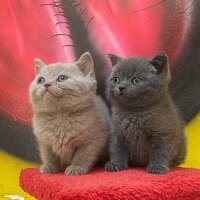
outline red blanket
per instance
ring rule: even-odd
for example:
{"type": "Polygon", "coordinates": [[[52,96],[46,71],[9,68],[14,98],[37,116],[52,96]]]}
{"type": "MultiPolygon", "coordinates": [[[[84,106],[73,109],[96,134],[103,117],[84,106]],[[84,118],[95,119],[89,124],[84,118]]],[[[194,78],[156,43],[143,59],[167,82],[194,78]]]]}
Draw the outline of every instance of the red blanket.
{"type": "Polygon", "coordinates": [[[165,175],[153,175],[146,173],[144,169],[132,169],[120,172],[104,172],[101,168],[93,171],[86,175],[80,176],[66,176],[62,173],[53,175],[45,175],[39,173],[38,169],[27,169],[21,172],[20,184],[23,189],[40,200],[112,200],[146,200],[144,199],[153,200],[153,199],[160,200],[196,200],[200,199],[200,170],[190,169],[175,168],[165,175]]]}

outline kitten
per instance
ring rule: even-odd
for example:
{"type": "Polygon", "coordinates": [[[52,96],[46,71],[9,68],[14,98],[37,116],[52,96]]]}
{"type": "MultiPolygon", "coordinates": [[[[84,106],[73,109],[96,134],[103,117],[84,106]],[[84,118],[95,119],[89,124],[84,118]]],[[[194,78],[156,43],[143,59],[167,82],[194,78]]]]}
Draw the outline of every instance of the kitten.
{"type": "Polygon", "coordinates": [[[115,55],[109,54],[109,57],[112,63],[113,68],[108,85],[108,92],[113,104],[112,112],[113,130],[111,141],[111,161],[104,166],[107,171],[116,171],[128,169],[129,166],[147,166],[147,172],[155,174],[160,174],[167,173],[169,169],[169,166],[175,166],[183,162],[186,151],[186,139],[183,130],[183,123],[178,114],[177,109],[172,100],[168,90],[168,84],[170,80],[170,74],[168,60],[165,54],[156,55],[153,59],[137,57],[123,59],[115,55]]]}
{"type": "Polygon", "coordinates": [[[101,155],[105,152],[106,147],[108,144],[108,126],[109,116],[107,108],[101,98],[96,96],[96,83],[93,65],[93,61],[90,53],[84,53],[77,62],[69,64],[56,63],[47,65],[39,59],[35,59],[36,76],[30,86],[30,98],[34,114],[33,119],[33,129],[39,145],[41,157],[43,163],[40,169],[40,173],[54,173],[58,172],[64,167],[66,167],[65,174],[68,175],[77,175],[86,174],[96,162],[101,155]]]}

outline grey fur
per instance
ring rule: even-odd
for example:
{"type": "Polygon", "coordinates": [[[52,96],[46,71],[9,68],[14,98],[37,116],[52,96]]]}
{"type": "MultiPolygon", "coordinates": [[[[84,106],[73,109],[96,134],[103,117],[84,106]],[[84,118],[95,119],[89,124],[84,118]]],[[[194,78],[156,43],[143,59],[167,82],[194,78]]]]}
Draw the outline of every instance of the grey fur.
{"type": "Polygon", "coordinates": [[[126,169],[130,166],[147,166],[147,171],[150,173],[160,174],[167,173],[169,166],[176,166],[184,161],[186,150],[186,139],[183,130],[184,126],[182,121],[168,91],[168,84],[170,80],[170,75],[168,63],[168,60],[165,54],[158,55],[152,59],[148,58],[136,57],[123,59],[111,54],[109,56],[113,65],[113,70],[108,83],[108,93],[113,105],[112,110],[112,115],[113,127],[111,143],[111,161],[106,164],[105,169],[108,171],[117,171],[126,169]],[[121,79],[117,81],[116,77],[121,79]],[[138,80],[134,78],[139,78],[139,83],[138,80]]]}

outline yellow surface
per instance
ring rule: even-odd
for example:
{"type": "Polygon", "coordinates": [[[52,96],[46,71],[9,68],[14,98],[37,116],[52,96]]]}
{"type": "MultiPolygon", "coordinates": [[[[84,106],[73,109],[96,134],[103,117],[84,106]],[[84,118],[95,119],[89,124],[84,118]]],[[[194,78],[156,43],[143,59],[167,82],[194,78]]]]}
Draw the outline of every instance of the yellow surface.
{"type": "Polygon", "coordinates": [[[188,125],[187,123],[186,129],[185,129],[188,141],[187,150],[187,154],[185,162],[183,165],[180,166],[185,167],[191,168],[189,167],[199,168],[200,170],[200,112],[188,125]]]}
{"type": "MultiPolygon", "coordinates": [[[[22,200],[19,197],[19,196],[24,197],[25,200],[27,199],[30,200],[34,200],[30,196],[22,191],[19,186],[19,176],[21,169],[27,168],[28,167],[32,167],[36,166],[36,164],[25,161],[10,155],[0,150],[0,200],[8,200],[13,198],[10,198],[4,196],[7,195],[18,195],[18,199],[22,200]]],[[[199,168],[200,170],[200,115],[199,113],[186,127],[186,132],[188,139],[188,151],[185,163],[181,166],[186,167],[190,167],[199,168]]]]}
{"type": "Polygon", "coordinates": [[[0,200],[3,200],[16,199],[22,200],[24,197],[24,200],[31,200],[35,199],[29,196],[29,195],[22,191],[19,185],[19,175],[21,170],[25,168],[32,167],[36,166],[36,164],[29,162],[23,160],[8,154],[1,150],[0,151],[0,200]],[[14,196],[6,197],[7,195],[18,195],[18,199],[17,196],[14,199],[14,196]]]}

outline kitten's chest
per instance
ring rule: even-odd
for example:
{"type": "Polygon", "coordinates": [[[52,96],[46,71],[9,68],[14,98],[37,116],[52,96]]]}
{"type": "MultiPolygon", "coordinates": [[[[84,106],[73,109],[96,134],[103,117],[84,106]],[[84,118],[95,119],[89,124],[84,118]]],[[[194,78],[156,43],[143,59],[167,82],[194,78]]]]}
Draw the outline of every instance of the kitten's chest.
{"type": "Polygon", "coordinates": [[[124,113],[117,113],[117,115],[114,120],[115,121],[115,125],[119,131],[128,137],[137,137],[145,135],[147,135],[148,129],[148,124],[151,118],[151,114],[147,112],[143,112],[139,113],[128,113],[122,114],[124,113]]]}
{"type": "Polygon", "coordinates": [[[147,163],[149,159],[149,157],[151,146],[151,135],[148,129],[148,123],[151,117],[148,113],[140,113],[142,114],[137,114],[126,117],[121,120],[121,123],[117,123],[122,125],[119,127],[120,133],[119,131],[121,141],[124,140],[126,144],[127,144],[129,148],[131,161],[132,161],[134,160],[134,164],[139,165],[143,165],[147,163]]]}
{"type": "Polygon", "coordinates": [[[52,147],[55,152],[59,152],[62,149],[64,152],[64,148],[75,143],[78,139],[80,135],[81,131],[80,130],[84,122],[83,121],[80,117],[71,117],[66,114],[57,114],[59,115],[49,116],[44,117],[40,120],[36,120],[36,135],[39,139],[48,144],[52,146],[52,147]]]}

